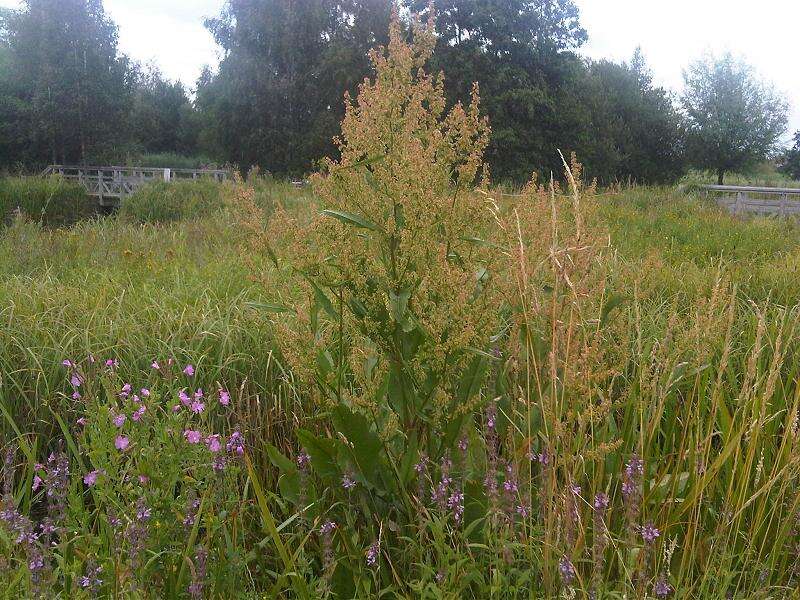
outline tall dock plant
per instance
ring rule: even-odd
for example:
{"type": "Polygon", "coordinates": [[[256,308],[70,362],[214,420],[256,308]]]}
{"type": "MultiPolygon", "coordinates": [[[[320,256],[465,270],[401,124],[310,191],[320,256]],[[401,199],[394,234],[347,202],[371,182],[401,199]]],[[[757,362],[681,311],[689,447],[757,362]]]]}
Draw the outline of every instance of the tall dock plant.
{"type": "Polygon", "coordinates": [[[473,192],[490,130],[480,113],[477,85],[469,108],[457,105],[447,112],[442,79],[423,70],[435,47],[434,21],[413,24],[413,41],[409,42],[396,13],[391,25],[389,45],[371,52],[376,77],[361,84],[357,100],[348,100],[339,140],[340,160],[327,159],[322,173],[312,178],[322,211],[304,223],[284,212],[275,216],[268,237],[276,249],[280,243],[293,262],[283,273],[303,280],[305,295],[294,298],[292,316],[284,322],[280,336],[286,358],[316,386],[320,408],[330,409],[338,436],[323,440],[301,431],[300,440],[316,465],[324,464],[323,472],[338,480],[351,471],[355,480],[388,497],[404,493],[420,454],[437,457],[451,449],[477,405],[477,395],[491,363],[491,340],[499,323],[493,267],[496,252],[481,236],[491,229],[492,213],[486,209],[485,200],[473,192]]]}

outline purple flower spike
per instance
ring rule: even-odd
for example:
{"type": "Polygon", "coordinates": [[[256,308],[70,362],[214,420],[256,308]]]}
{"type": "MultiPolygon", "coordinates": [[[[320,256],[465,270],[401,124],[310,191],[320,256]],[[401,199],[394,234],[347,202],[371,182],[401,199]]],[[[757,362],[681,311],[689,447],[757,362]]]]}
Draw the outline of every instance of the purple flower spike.
{"type": "Polygon", "coordinates": [[[559,570],[563,583],[568,586],[574,581],[576,572],[574,566],[568,557],[564,555],[559,562],[559,570]]]}
{"type": "Polygon", "coordinates": [[[647,544],[651,544],[660,536],[660,532],[651,522],[644,525],[641,529],[641,533],[642,537],[647,544]]]}
{"type": "Polygon", "coordinates": [[[661,576],[654,585],[654,595],[659,598],[665,598],[669,596],[672,592],[672,588],[663,576],[661,576]]]}
{"type": "Polygon", "coordinates": [[[189,364],[183,369],[183,373],[190,377],[194,376],[195,372],[193,365],[189,364]]]}

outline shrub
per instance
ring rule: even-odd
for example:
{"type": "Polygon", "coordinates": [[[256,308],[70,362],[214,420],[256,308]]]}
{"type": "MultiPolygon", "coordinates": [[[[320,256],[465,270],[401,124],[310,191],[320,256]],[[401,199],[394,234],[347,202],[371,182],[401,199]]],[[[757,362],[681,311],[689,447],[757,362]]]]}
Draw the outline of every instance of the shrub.
{"type": "Polygon", "coordinates": [[[120,210],[121,217],[144,223],[164,223],[196,219],[208,216],[222,209],[224,205],[221,185],[211,180],[190,181],[155,182],[141,188],[123,200],[120,210]]]}
{"type": "Polygon", "coordinates": [[[48,226],[67,226],[96,213],[96,203],[86,193],[82,186],[68,182],[56,177],[45,178],[33,177],[0,178],[0,221],[7,224],[13,219],[16,212],[20,212],[30,219],[48,226]]]}

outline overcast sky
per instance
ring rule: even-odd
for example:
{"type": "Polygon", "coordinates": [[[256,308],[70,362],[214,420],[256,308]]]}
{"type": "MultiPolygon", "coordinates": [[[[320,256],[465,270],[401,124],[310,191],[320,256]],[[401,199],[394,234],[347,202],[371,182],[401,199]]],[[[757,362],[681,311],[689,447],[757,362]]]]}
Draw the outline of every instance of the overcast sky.
{"type": "MultiPolygon", "coordinates": [[[[628,59],[640,44],[659,84],[679,92],[682,82],[682,68],[705,52],[719,53],[729,50],[749,61],[759,72],[789,98],[792,106],[791,131],[800,129],[800,0],[579,0],[575,0],[581,10],[582,23],[589,33],[589,43],[582,49],[583,53],[594,58],[628,59]]],[[[121,49],[139,62],[155,61],[166,75],[192,87],[205,64],[216,65],[218,55],[212,38],[203,26],[203,18],[217,15],[225,0],[105,0],[106,9],[119,26],[121,49]]],[[[19,6],[19,0],[0,0],[0,6],[19,6]]]]}

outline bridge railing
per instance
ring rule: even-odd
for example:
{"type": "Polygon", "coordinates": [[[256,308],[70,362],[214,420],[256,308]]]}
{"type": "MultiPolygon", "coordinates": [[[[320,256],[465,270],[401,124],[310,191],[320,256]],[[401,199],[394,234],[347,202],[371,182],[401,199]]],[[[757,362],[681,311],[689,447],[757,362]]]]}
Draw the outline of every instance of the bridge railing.
{"type": "Polygon", "coordinates": [[[42,176],[56,175],[84,186],[88,194],[99,198],[101,206],[113,206],[126,196],[130,195],[145,184],[156,181],[194,180],[210,178],[219,182],[229,179],[231,175],[230,171],[219,169],[182,169],[139,167],[51,165],[43,171],[42,176]]]}
{"type": "Polygon", "coordinates": [[[707,185],[701,187],[709,197],[713,197],[718,205],[726,209],[733,214],[744,214],[749,213],[781,216],[800,215],[800,188],[778,188],[751,186],[707,185]]]}

